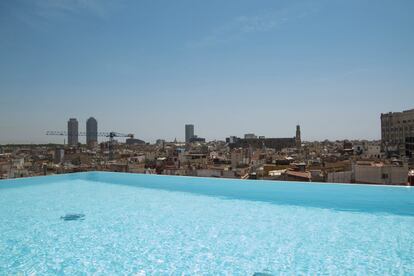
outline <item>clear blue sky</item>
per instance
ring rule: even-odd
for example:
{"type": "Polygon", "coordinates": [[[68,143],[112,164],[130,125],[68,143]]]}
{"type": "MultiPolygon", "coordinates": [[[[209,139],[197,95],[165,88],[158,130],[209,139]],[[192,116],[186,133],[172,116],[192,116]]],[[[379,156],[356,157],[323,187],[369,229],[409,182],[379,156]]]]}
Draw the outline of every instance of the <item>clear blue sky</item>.
{"type": "Polygon", "coordinates": [[[82,131],[89,116],[97,118],[100,131],[132,132],[139,138],[149,141],[159,138],[184,140],[184,123],[194,123],[196,134],[209,139],[223,139],[230,135],[241,135],[251,132],[269,137],[294,137],[296,124],[300,123],[304,140],[367,138],[380,139],[380,113],[414,108],[414,1],[334,0],[319,1],[195,0],[162,1],[152,0],[116,1],[80,0],[0,0],[0,143],[19,142],[55,142],[63,139],[44,136],[45,130],[65,130],[69,117],[77,117],[82,131]]]}

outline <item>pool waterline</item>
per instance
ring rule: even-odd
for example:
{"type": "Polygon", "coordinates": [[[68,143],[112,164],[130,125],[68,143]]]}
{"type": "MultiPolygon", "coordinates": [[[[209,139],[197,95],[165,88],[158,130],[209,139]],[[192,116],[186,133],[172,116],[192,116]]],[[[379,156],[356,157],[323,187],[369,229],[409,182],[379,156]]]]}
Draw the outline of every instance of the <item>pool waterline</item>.
{"type": "Polygon", "coordinates": [[[303,206],[360,212],[381,212],[402,215],[414,215],[414,189],[408,186],[370,185],[318,183],[259,180],[246,180],[215,178],[158,175],[104,172],[80,172],[82,173],[64,174],[11,180],[0,182],[0,187],[12,187],[44,183],[80,179],[105,183],[113,183],[146,188],[185,192],[209,196],[214,196],[223,198],[259,201],[277,204],[303,206]]]}

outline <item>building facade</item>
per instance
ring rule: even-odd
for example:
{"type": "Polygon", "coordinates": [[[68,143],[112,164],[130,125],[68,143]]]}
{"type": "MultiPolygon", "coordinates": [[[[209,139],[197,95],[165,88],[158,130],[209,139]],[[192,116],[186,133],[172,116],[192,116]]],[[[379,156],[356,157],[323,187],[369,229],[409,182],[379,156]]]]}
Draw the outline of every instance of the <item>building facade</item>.
{"type": "Polygon", "coordinates": [[[231,136],[225,139],[230,149],[239,148],[263,149],[266,148],[273,149],[277,151],[281,151],[283,149],[290,148],[295,149],[295,148],[299,150],[301,147],[301,136],[300,127],[298,124],[296,128],[296,133],[295,137],[289,138],[267,138],[263,136],[257,136],[252,133],[244,135],[244,138],[239,138],[235,136],[231,136]]]}
{"type": "Polygon", "coordinates": [[[402,155],[406,154],[405,153],[405,142],[406,138],[414,136],[414,109],[401,112],[393,112],[385,113],[381,114],[381,144],[382,150],[388,153],[394,153],[402,155]]]}
{"type": "Polygon", "coordinates": [[[407,164],[386,164],[370,162],[360,161],[354,167],[354,175],[356,183],[377,184],[392,185],[404,185],[407,183],[408,173],[408,168],[407,164]]]}
{"type": "Polygon", "coordinates": [[[128,138],[127,140],[126,138],[126,142],[125,140],[126,145],[144,145],[145,143],[145,141],[139,139],[133,138],[128,138]]]}
{"type": "Polygon", "coordinates": [[[406,154],[405,154],[407,158],[413,159],[414,157],[414,136],[410,137],[406,137],[405,144],[406,154]]]}
{"type": "Polygon", "coordinates": [[[62,148],[56,148],[54,154],[54,162],[55,164],[59,164],[63,162],[64,160],[64,149],[62,148]]]}
{"type": "Polygon", "coordinates": [[[91,117],[87,120],[86,125],[86,141],[87,145],[91,145],[95,143],[97,143],[98,139],[97,138],[98,130],[98,126],[97,121],[95,118],[91,117]]]}
{"type": "Polygon", "coordinates": [[[381,157],[381,148],[379,144],[371,144],[367,145],[366,149],[362,155],[363,158],[370,159],[380,159],[381,157]]]}
{"type": "Polygon", "coordinates": [[[232,143],[229,143],[229,145],[230,149],[237,148],[250,148],[254,149],[267,148],[274,149],[278,151],[282,150],[284,148],[295,148],[296,144],[296,138],[294,137],[292,138],[273,138],[251,139],[244,139],[240,138],[234,141],[236,142],[232,143]]]}
{"type": "Polygon", "coordinates": [[[67,130],[68,137],[68,145],[71,146],[75,146],[77,145],[79,141],[78,138],[79,134],[78,129],[78,122],[76,118],[70,118],[68,122],[68,132],[67,130]]]}
{"type": "Polygon", "coordinates": [[[244,139],[257,139],[257,136],[253,133],[249,133],[244,135],[244,139]]]}
{"type": "Polygon", "coordinates": [[[194,137],[194,125],[192,124],[186,124],[185,127],[185,141],[186,143],[190,143],[190,139],[194,137]]]}
{"type": "Polygon", "coordinates": [[[201,137],[196,136],[198,135],[193,135],[193,137],[191,137],[189,141],[190,143],[199,142],[205,143],[206,141],[206,139],[201,137]]]}

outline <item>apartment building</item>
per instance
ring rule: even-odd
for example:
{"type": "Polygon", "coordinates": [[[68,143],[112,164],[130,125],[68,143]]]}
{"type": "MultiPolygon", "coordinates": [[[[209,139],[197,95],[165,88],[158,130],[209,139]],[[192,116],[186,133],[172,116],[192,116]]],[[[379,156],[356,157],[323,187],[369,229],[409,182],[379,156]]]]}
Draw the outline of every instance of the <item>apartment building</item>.
{"type": "Polygon", "coordinates": [[[393,154],[405,155],[405,144],[406,138],[414,136],[414,109],[398,112],[393,112],[385,113],[381,114],[381,145],[383,150],[389,154],[393,154]]]}

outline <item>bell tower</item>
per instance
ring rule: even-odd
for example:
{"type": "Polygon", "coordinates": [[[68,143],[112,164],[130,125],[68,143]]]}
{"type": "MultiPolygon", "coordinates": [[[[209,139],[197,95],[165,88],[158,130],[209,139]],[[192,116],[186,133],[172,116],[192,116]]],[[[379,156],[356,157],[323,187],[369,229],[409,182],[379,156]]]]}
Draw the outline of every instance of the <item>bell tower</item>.
{"type": "Polygon", "coordinates": [[[301,136],[300,125],[297,125],[296,128],[296,135],[295,139],[296,143],[296,148],[299,150],[301,147],[301,136]]]}

